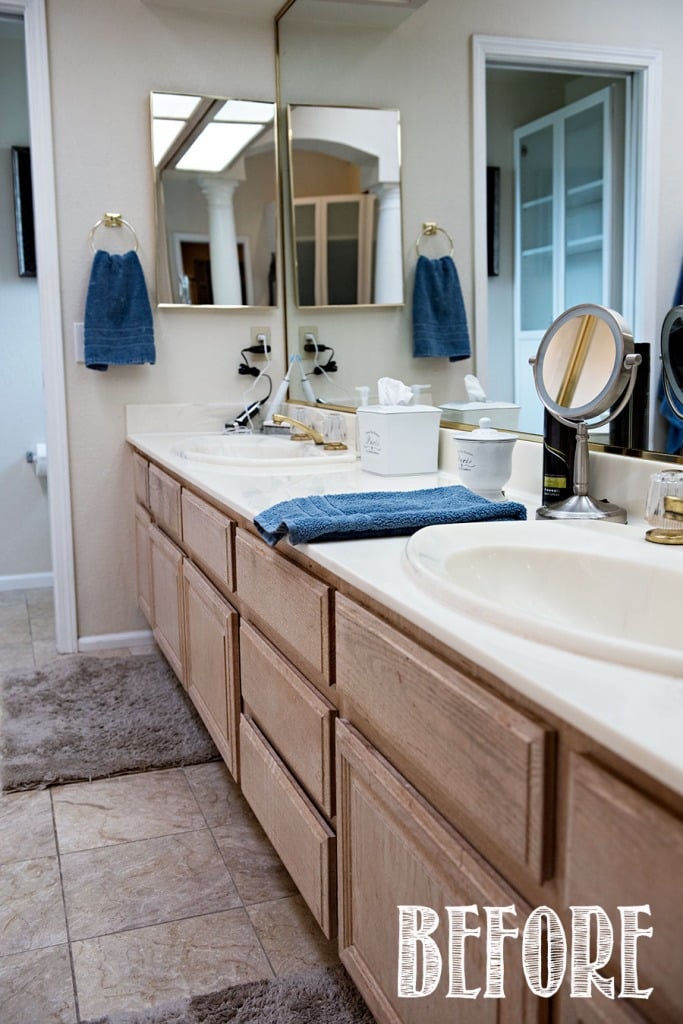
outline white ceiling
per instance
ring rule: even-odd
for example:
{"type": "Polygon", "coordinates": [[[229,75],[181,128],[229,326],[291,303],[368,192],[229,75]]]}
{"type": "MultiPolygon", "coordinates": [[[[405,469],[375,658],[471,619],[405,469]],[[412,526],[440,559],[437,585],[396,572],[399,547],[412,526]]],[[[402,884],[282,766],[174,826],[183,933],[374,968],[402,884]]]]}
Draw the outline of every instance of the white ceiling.
{"type": "Polygon", "coordinates": [[[151,7],[173,8],[195,12],[255,17],[262,19],[274,20],[275,15],[284,5],[285,0],[141,0],[145,5],[151,7]]]}

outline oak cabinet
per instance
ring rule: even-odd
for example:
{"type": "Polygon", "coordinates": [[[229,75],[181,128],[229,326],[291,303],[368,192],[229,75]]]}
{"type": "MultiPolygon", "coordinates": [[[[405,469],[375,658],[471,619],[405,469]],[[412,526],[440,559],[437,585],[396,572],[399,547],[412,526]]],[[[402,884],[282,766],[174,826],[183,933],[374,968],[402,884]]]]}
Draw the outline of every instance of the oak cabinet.
{"type": "Polygon", "coordinates": [[[153,523],[149,528],[153,605],[153,633],[156,641],[179,679],[184,685],[184,652],[182,570],[183,552],[153,523]]]}
{"type": "MultiPolygon", "coordinates": [[[[616,977],[615,990],[619,991],[620,934],[618,906],[650,906],[650,915],[639,915],[639,927],[653,929],[652,938],[641,937],[637,943],[637,980],[640,988],[653,987],[649,999],[626,1000],[644,1019],[655,1024],[675,1024],[683,1019],[683,886],[681,879],[683,868],[683,821],[626,782],[586,757],[572,756],[569,767],[569,793],[565,893],[566,905],[598,905],[604,907],[614,925],[615,936],[614,951],[608,974],[616,977]]],[[[608,1002],[597,994],[592,1003],[608,1002]]],[[[581,1019],[568,1015],[567,1020],[581,1019]]]]}
{"type": "Polygon", "coordinates": [[[182,542],[181,485],[166,473],[154,464],[150,464],[148,469],[149,509],[156,523],[170,536],[176,541],[182,542]]]}
{"type": "Polygon", "coordinates": [[[337,690],[342,714],[353,721],[374,746],[390,760],[439,811],[473,842],[485,841],[492,857],[515,858],[539,882],[548,877],[551,869],[551,812],[549,794],[552,788],[554,732],[486,690],[372,614],[340,596],[336,605],[337,690]]]}
{"type": "Polygon", "coordinates": [[[135,511],[136,572],[138,605],[152,628],[154,619],[153,604],[151,553],[150,535],[151,517],[142,505],[137,504],[135,511]]]}
{"type": "Polygon", "coordinates": [[[181,503],[183,546],[192,558],[221,590],[229,592],[234,591],[234,538],[235,524],[230,518],[187,489],[182,487],[181,503]]]}
{"type": "Polygon", "coordinates": [[[240,676],[245,709],[293,772],[307,793],[329,819],[334,813],[333,743],[336,709],[291,665],[286,661],[273,645],[243,620],[240,627],[240,676]]]}
{"type": "MultiPolygon", "coordinates": [[[[469,917],[468,927],[481,925],[481,937],[466,939],[465,985],[471,989],[482,988],[477,999],[446,998],[450,979],[445,906],[515,907],[517,916],[506,924],[521,928],[530,909],[459,835],[356,730],[340,719],[337,724],[338,852],[340,866],[339,941],[341,958],[380,1024],[450,1024],[454,1021],[481,1024],[531,1024],[545,1019],[545,1006],[525,987],[519,941],[504,944],[504,998],[482,998],[486,987],[487,955],[484,923],[469,917]],[[431,995],[423,983],[428,973],[422,961],[416,965],[414,991],[425,995],[399,995],[398,979],[399,955],[398,907],[402,905],[431,907],[440,917],[440,927],[431,934],[441,954],[435,973],[439,980],[431,995]]],[[[415,959],[420,961],[421,943],[415,943],[415,959]]]]}
{"type": "Polygon", "coordinates": [[[134,451],[132,456],[133,464],[133,479],[134,491],[136,503],[146,509],[149,509],[149,495],[148,476],[149,464],[148,460],[138,453],[134,451]]]}
{"type": "Polygon", "coordinates": [[[183,604],[185,620],[185,682],[190,696],[221,754],[232,776],[237,780],[239,773],[238,738],[240,702],[238,654],[238,615],[230,604],[222,598],[193,565],[186,560],[183,565],[183,604]]]}
{"type": "Polygon", "coordinates": [[[244,795],[309,907],[325,936],[331,939],[336,933],[337,922],[336,905],[336,843],[334,831],[316,809],[277,754],[253,722],[243,714],[240,729],[241,785],[244,795]]]}
{"type": "Polygon", "coordinates": [[[285,559],[259,539],[251,536],[244,531],[238,529],[236,539],[236,588],[246,617],[257,626],[308,679],[325,692],[334,683],[331,638],[333,607],[333,591],[331,587],[285,559]]]}

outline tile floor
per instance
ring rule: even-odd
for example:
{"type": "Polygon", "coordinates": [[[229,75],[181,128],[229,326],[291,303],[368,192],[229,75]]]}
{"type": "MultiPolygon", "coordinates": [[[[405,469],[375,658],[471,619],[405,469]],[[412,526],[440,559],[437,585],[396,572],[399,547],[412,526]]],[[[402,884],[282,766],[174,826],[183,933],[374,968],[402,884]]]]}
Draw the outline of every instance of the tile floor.
{"type": "MultiPolygon", "coordinates": [[[[282,976],[315,965],[337,963],[336,942],[326,942],[222,762],[206,764],[0,796],[0,1024],[74,1024],[118,1011],[138,1010],[245,981],[282,976]]],[[[51,590],[0,591],[0,672],[30,669],[58,657],[55,650],[51,590]]]]}

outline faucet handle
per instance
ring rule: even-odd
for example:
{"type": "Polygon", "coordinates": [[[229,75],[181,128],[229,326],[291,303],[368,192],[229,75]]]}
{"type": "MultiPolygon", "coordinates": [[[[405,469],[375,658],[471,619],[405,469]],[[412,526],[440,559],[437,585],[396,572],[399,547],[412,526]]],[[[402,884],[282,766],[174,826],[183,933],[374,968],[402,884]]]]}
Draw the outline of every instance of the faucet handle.
{"type": "Polygon", "coordinates": [[[663,503],[664,518],[679,521],[683,521],[683,497],[670,495],[665,495],[663,503]]]}

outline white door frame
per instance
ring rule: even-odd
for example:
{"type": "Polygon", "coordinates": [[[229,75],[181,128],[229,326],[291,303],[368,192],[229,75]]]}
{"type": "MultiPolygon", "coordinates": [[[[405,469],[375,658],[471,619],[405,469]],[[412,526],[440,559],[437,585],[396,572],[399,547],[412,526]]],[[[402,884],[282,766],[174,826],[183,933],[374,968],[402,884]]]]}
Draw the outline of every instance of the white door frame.
{"type": "Polygon", "coordinates": [[[45,0],[0,0],[0,12],[22,16],[24,21],[29,113],[36,254],[37,262],[41,343],[49,469],[48,498],[54,592],[56,647],[63,654],[77,651],[77,628],[73,544],[63,348],[55,183],[45,0]]]}
{"type": "MultiPolygon", "coordinates": [[[[634,283],[634,338],[655,345],[659,335],[656,317],[656,292],[661,103],[661,70],[662,56],[660,51],[483,35],[472,35],[474,253],[474,287],[475,365],[477,374],[486,385],[488,374],[488,286],[486,232],[486,168],[487,164],[486,113],[486,61],[520,67],[552,67],[590,74],[596,72],[639,73],[640,91],[633,104],[633,126],[639,126],[638,164],[636,178],[638,222],[634,227],[634,239],[625,238],[624,249],[635,254],[631,279],[634,283]]],[[[656,402],[656,375],[659,361],[653,358],[650,423],[653,424],[653,407],[656,402]]]]}

